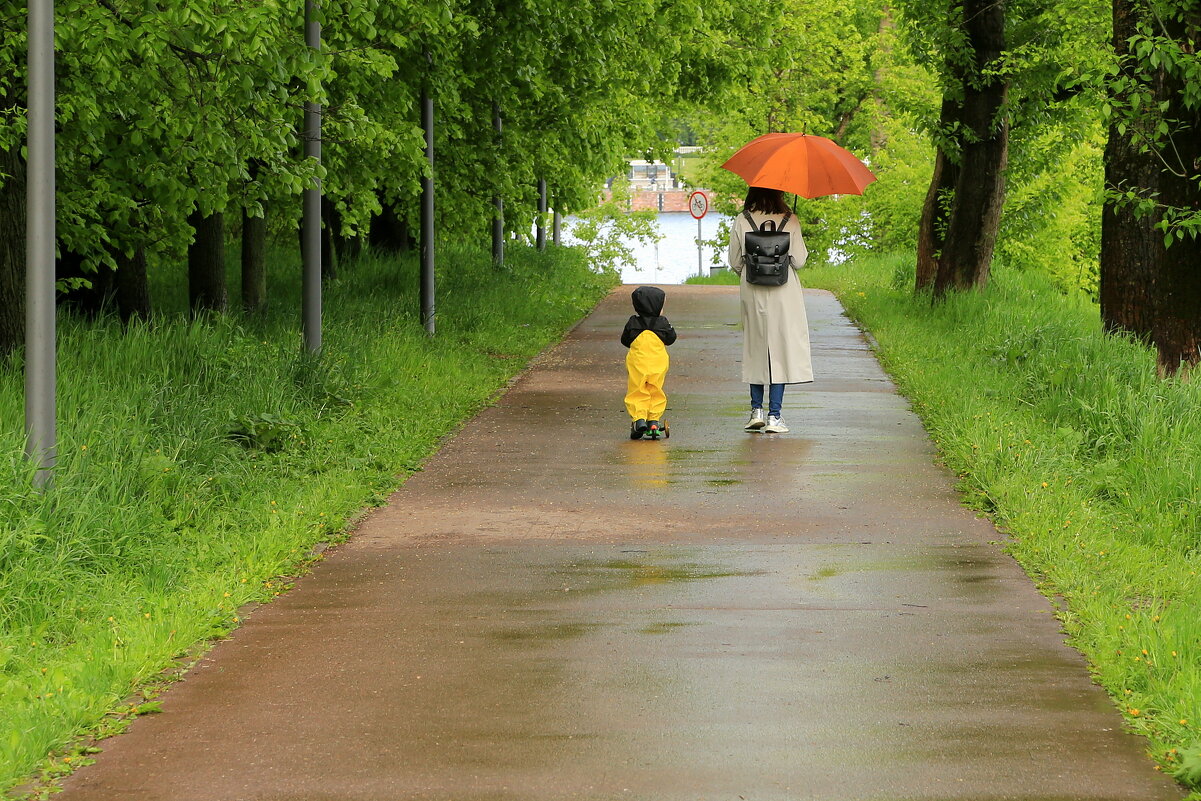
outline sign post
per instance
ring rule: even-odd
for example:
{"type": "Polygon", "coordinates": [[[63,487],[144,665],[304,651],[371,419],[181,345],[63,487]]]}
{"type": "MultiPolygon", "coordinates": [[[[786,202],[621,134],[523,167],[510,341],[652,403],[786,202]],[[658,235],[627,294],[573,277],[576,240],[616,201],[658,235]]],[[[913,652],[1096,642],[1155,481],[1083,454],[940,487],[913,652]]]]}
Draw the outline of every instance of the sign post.
{"type": "Polygon", "coordinates": [[[702,191],[694,191],[689,198],[689,207],[691,215],[697,220],[697,236],[696,240],[698,252],[698,276],[704,276],[702,234],[702,219],[707,213],[709,204],[707,196],[702,191]]]}

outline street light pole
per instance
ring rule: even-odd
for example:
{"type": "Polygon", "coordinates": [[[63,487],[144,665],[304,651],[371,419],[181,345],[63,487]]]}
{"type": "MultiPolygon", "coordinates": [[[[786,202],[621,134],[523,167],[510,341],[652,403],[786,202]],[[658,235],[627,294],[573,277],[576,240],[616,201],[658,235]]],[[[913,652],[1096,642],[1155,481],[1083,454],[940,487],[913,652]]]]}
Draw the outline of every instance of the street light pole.
{"type": "Polygon", "coordinates": [[[545,217],[548,209],[547,186],[545,178],[539,178],[538,183],[538,195],[536,233],[536,249],[539,251],[545,250],[546,244],[545,217]]]}
{"type": "MultiPolygon", "coordinates": [[[[314,184],[303,191],[302,250],[302,325],[306,349],[311,353],[318,353],[322,346],[321,190],[320,178],[314,178],[314,184]]],[[[314,159],[319,167],[321,160],[321,105],[309,99],[304,105],[304,154],[306,159],[314,159]]],[[[305,0],[305,37],[307,46],[317,51],[321,49],[321,25],[314,15],[319,6],[319,0],[305,0]]]]}
{"type": "Polygon", "coordinates": [[[426,56],[427,74],[423,80],[420,101],[422,126],[425,140],[425,152],[428,174],[422,178],[421,207],[421,258],[420,271],[421,321],[426,332],[432,337],[436,332],[436,313],[435,304],[436,288],[435,265],[435,233],[434,126],[435,122],[433,101],[430,86],[432,82],[432,57],[427,50],[426,56]]]}
{"type": "Polygon", "coordinates": [[[54,0],[28,0],[28,68],[27,189],[25,408],[26,430],[26,454],[37,466],[33,484],[42,490],[50,486],[56,461],[56,330],[55,307],[55,161],[54,0]]]}
{"type": "MultiPolygon", "coordinates": [[[[493,197],[492,240],[492,257],[495,265],[502,266],[504,262],[504,203],[503,198],[498,191],[493,197]]],[[[503,138],[503,124],[499,102],[493,102],[493,124],[495,152],[499,157],[502,152],[503,138]]],[[[494,182],[503,166],[498,162],[497,167],[497,175],[493,175],[494,182]]]]}

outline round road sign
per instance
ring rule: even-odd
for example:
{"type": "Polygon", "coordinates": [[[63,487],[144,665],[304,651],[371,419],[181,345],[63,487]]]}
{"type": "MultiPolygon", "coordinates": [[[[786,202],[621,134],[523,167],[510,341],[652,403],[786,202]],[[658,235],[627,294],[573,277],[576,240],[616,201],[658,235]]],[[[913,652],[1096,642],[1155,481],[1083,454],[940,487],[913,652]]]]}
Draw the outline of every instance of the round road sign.
{"type": "Polygon", "coordinates": [[[694,191],[689,198],[689,206],[691,215],[698,220],[704,217],[708,210],[708,198],[702,191],[694,191]]]}

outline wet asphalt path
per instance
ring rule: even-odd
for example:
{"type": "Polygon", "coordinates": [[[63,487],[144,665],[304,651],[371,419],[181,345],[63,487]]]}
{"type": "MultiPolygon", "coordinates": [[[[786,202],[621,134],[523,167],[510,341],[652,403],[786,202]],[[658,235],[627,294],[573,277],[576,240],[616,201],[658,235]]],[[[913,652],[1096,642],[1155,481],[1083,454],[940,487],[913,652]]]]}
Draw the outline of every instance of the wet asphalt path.
{"type": "Polygon", "coordinates": [[[163,714],[142,718],[67,782],[61,801],[132,799],[143,801],[542,801],[546,799],[705,801],[1128,800],[1180,799],[1183,793],[1159,774],[1063,637],[1048,603],[1001,548],[997,531],[963,509],[922,428],[829,293],[807,291],[817,381],[786,395],[787,436],[744,434],[746,388],[738,382],[737,290],[723,287],[668,287],[667,314],[679,332],[667,386],[672,437],[664,442],[628,441],[620,329],[629,313],[628,288],[621,289],[454,438],[344,545],[286,595],[260,610],[163,698],[163,714]]]}

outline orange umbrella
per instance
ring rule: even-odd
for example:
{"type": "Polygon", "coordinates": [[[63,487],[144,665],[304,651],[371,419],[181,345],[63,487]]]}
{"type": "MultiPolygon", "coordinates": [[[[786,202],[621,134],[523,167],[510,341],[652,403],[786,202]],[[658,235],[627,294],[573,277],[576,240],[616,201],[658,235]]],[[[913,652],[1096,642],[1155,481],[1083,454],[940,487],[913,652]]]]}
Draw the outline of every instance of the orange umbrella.
{"type": "Polygon", "coordinates": [[[789,133],[770,133],[758,137],[742,147],[721,166],[746,180],[748,185],[782,190],[808,198],[837,194],[862,194],[867,185],[876,180],[875,175],[855,156],[828,138],[812,135],[789,133]]]}

